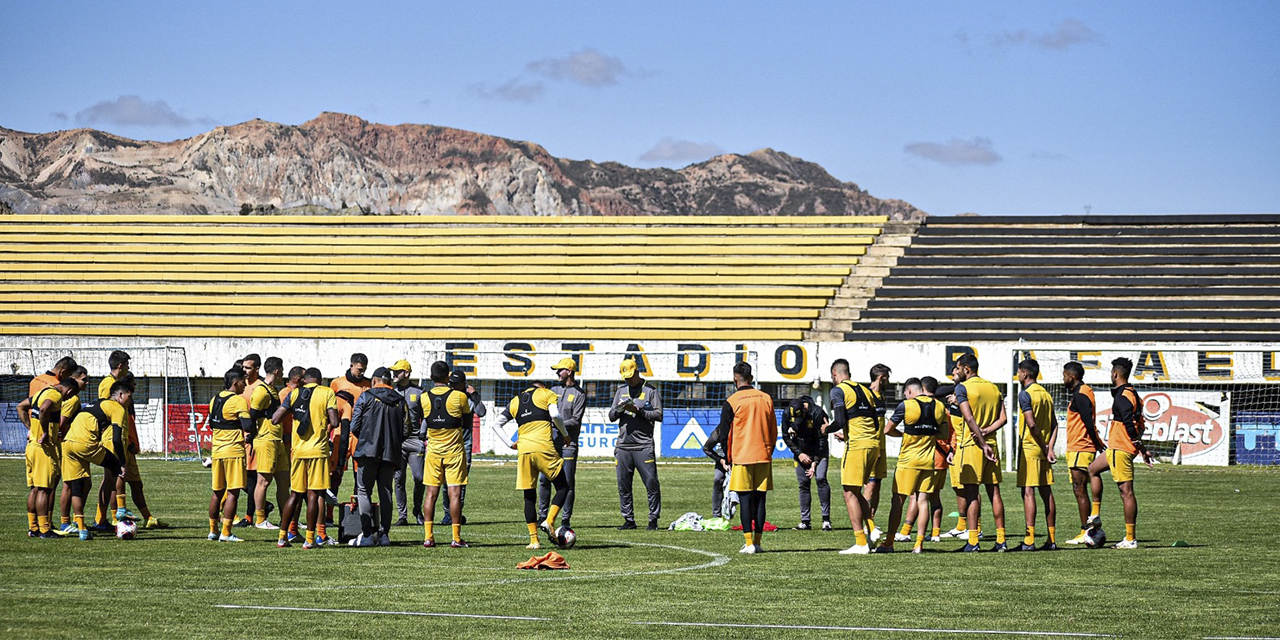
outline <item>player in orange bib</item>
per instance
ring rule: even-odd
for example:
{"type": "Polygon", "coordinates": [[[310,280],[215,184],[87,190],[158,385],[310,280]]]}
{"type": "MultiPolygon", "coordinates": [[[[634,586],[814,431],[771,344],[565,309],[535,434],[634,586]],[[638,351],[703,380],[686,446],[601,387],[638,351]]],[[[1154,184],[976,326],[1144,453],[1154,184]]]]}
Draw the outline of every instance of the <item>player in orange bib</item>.
{"type": "Polygon", "coordinates": [[[1066,438],[1066,460],[1071,479],[1073,492],[1078,505],[1081,528],[1079,534],[1064,543],[1072,545],[1084,544],[1091,521],[1098,520],[1103,486],[1101,478],[1090,474],[1088,470],[1090,465],[1106,447],[1097,432],[1095,417],[1096,405],[1093,388],[1084,383],[1084,369],[1081,363],[1073,361],[1065,364],[1063,370],[1063,382],[1070,395],[1067,411],[1066,438]],[[1092,503],[1089,494],[1091,488],[1093,496],[1092,503]]]}
{"type": "Polygon", "coordinates": [[[740,362],[734,365],[733,372],[736,391],[723,403],[719,425],[704,447],[704,452],[722,466],[727,462],[730,466],[730,490],[739,494],[741,519],[745,542],[739,553],[754,554],[762,552],[761,542],[766,518],[766,504],[767,492],[773,489],[772,454],[778,438],[778,428],[772,397],[752,386],[753,378],[750,363],[740,362]],[[714,447],[719,442],[724,442],[725,458],[721,458],[714,447]]]}

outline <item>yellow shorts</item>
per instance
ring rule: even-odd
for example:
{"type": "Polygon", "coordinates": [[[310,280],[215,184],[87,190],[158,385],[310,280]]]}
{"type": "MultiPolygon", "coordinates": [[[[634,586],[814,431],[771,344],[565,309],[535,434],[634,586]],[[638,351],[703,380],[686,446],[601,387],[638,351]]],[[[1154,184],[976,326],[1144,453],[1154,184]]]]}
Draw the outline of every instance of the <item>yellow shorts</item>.
{"type": "Polygon", "coordinates": [[[870,449],[847,449],[842,460],[841,473],[841,485],[859,487],[865,485],[875,469],[879,455],[879,448],[870,449]]]}
{"type": "Polygon", "coordinates": [[[1090,464],[1096,459],[1097,453],[1089,451],[1068,451],[1066,455],[1066,461],[1069,469],[1078,469],[1086,472],[1090,464]]]}
{"type": "Polygon", "coordinates": [[[330,488],[331,465],[328,456],[319,458],[294,458],[291,463],[290,480],[291,491],[295,493],[305,493],[309,490],[323,491],[330,488]]]}
{"type": "Polygon", "coordinates": [[[256,440],[252,448],[257,462],[256,470],[261,474],[274,475],[278,477],[286,475],[290,471],[289,458],[286,445],[281,441],[256,440]]]}
{"type": "Polygon", "coordinates": [[[1024,451],[1019,454],[1017,473],[1017,487],[1028,487],[1050,486],[1054,485],[1052,468],[1047,459],[1039,455],[1033,454],[1029,455],[1024,451]]]}
{"type": "Polygon", "coordinates": [[[540,473],[546,475],[549,479],[553,479],[561,473],[563,460],[555,451],[534,451],[525,453],[519,453],[517,461],[517,473],[516,490],[526,490],[535,488],[540,473]]]}
{"type": "Polygon", "coordinates": [[[957,490],[962,489],[963,485],[961,481],[961,453],[957,452],[954,458],[954,462],[949,468],[949,477],[952,488],[957,490]]]}
{"type": "Polygon", "coordinates": [[[878,457],[873,470],[871,477],[880,480],[884,480],[888,478],[887,459],[887,451],[882,444],[878,451],[878,457]]]}
{"type": "Polygon", "coordinates": [[[1113,448],[1107,450],[1107,459],[1113,480],[1118,483],[1130,482],[1134,480],[1134,462],[1135,454],[1113,448]]]}
{"type": "Polygon", "coordinates": [[[63,444],[63,451],[61,467],[63,481],[67,482],[83,478],[91,478],[90,465],[94,464],[101,465],[108,453],[104,446],[75,442],[68,442],[63,444]]]}
{"type": "Polygon", "coordinates": [[[895,471],[894,482],[895,492],[900,495],[908,496],[918,492],[931,493],[938,488],[935,482],[939,475],[937,470],[909,468],[898,466],[895,471]]]}
{"type": "Polygon", "coordinates": [[[465,454],[460,448],[457,452],[444,455],[427,451],[425,455],[423,465],[423,484],[429,486],[464,486],[468,484],[468,473],[465,454]]]}
{"type": "Polygon", "coordinates": [[[772,464],[768,462],[740,465],[734,464],[731,468],[730,485],[729,490],[737,492],[770,491],[773,487],[772,464]]]}
{"type": "Polygon", "coordinates": [[[934,469],[934,477],[933,492],[938,492],[944,487],[948,480],[948,469],[934,469]]]}
{"type": "Polygon", "coordinates": [[[131,453],[126,453],[122,466],[122,478],[127,482],[141,482],[140,472],[136,456],[131,453]]]}
{"type": "Polygon", "coordinates": [[[999,484],[1002,480],[1002,473],[998,457],[996,462],[989,461],[984,456],[980,447],[972,445],[961,448],[960,478],[961,485],[982,484],[999,484]]]}
{"type": "Polygon", "coordinates": [[[245,489],[245,459],[241,457],[233,457],[231,458],[220,458],[212,460],[212,487],[213,491],[236,490],[245,489]]]}
{"type": "Polygon", "coordinates": [[[25,451],[27,486],[32,487],[50,489],[54,487],[60,473],[60,457],[56,445],[43,445],[33,442],[28,442],[25,451]]]}

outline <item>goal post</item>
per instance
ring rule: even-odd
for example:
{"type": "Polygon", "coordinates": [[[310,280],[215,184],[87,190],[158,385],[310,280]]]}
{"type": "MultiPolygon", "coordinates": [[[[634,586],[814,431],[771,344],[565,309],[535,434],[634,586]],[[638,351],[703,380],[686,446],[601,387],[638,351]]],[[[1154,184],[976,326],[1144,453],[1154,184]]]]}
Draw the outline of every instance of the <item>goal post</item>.
{"type": "MultiPolygon", "coordinates": [[[[1023,345],[1014,352],[1013,406],[1016,413],[1016,395],[1021,388],[1016,379],[1017,362],[1030,356],[1040,365],[1040,384],[1052,394],[1059,423],[1058,453],[1065,445],[1065,417],[1069,393],[1061,381],[1064,364],[1079,361],[1085,372],[1085,383],[1094,388],[1097,429],[1105,442],[1109,429],[1112,403],[1111,362],[1122,357],[1134,362],[1130,380],[1140,397],[1146,429],[1142,437],[1153,456],[1161,463],[1218,466],[1236,465],[1280,467],[1280,351],[1240,351],[1221,346],[1201,346],[1170,348],[1136,345],[1081,345],[1075,347],[1023,345]]],[[[1010,420],[1016,434],[1016,414],[1010,420]]]]}
{"type": "Polygon", "coordinates": [[[673,351],[526,351],[508,349],[503,351],[467,351],[462,359],[453,354],[447,361],[454,368],[462,368],[470,378],[482,381],[476,386],[490,403],[487,417],[477,420],[479,428],[476,451],[503,454],[511,451],[505,444],[515,433],[515,424],[508,424],[501,434],[496,429],[498,416],[513,398],[535,381],[541,381],[551,386],[557,382],[556,363],[565,358],[573,359],[577,369],[576,379],[588,401],[580,441],[579,456],[611,456],[617,433],[616,422],[608,420],[608,409],[617,388],[623,384],[620,374],[621,362],[633,359],[641,376],[658,390],[664,410],[664,421],[654,430],[658,456],[672,457],[701,455],[701,446],[716,424],[708,424],[711,407],[718,414],[720,404],[733,390],[733,366],[745,361],[758,371],[758,355],[755,351],[692,349],[673,351]]]}
{"type": "MultiPolygon", "coordinates": [[[[0,436],[4,453],[21,453],[14,425],[21,431],[16,412],[17,404],[27,397],[29,383],[33,377],[48,370],[61,358],[69,356],[86,369],[89,376],[88,386],[82,393],[84,398],[97,400],[100,381],[110,373],[108,358],[113,351],[119,350],[130,354],[129,368],[135,379],[134,405],[140,453],[145,456],[182,460],[200,459],[202,447],[207,449],[207,445],[196,430],[198,408],[193,401],[191,380],[185,348],[179,347],[126,347],[113,348],[97,347],[0,349],[0,356],[10,373],[0,384],[0,408],[3,414],[0,436]]],[[[25,432],[19,444],[25,447],[25,432]]]]}

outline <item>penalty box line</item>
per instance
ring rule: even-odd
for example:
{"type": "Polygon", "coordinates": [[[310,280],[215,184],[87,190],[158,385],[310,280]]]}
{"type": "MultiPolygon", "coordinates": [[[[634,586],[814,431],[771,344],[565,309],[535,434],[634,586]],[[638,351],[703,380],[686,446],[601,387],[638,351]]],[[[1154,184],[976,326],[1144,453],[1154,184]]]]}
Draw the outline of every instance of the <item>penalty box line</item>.
{"type": "Polygon", "coordinates": [[[504,620],[525,621],[550,621],[550,618],[519,616],[512,616],[434,612],[400,611],[367,610],[321,608],[313,608],[278,606],[246,605],[216,604],[214,608],[304,612],[339,613],[396,616],[414,616],[504,620]]]}
{"type": "Polygon", "coordinates": [[[890,627],[827,626],[815,625],[783,625],[727,623],[669,622],[655,621],[631,622],[634,625],[672,626],[731,628],[752,629],[865,631],[888,632],[929,633],[962,634],[1001,635],[1072,637],[1090,637],[1113,638],[1121,636],[1109,634],[1036,631],[957,629],[906,628],[890,627]]]}

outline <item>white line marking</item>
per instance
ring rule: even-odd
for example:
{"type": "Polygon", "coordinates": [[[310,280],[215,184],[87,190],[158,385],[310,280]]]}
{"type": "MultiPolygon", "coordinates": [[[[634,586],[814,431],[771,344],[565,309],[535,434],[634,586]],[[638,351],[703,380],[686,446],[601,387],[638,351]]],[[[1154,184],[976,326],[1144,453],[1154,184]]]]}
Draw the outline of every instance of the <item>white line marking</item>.
{"type": "Polygon", "coordinates": [[[402,611],[359,610],[320,608],[312,608],[272,606],[215,604],[214,608],[307,612],[339,613],[358,614],[387,615],[439,617],[485,619],[528,621],[548,621],[553,619],[534,617],[490,615],[429,612],[402,611]]]}
{"type": "Polygon", "coordinates": [[[661,622],[651,621],[649,622],[631,622],[634,625],[682,626],[757,629],[819,630],[900,632],[996,635],[1056,636],[1061,637],[1120,637],[1110,634],[1031,631],[986,630],[968,629],[947,629],[835,626],[803,625],[736,624],[732,623],[661,622]]]}
{"type": "Polygon", "coordinates": [[[1203,640],[1280,640],[1280,638],[1268,637],[1240,637],[1220,636],[1215,637],[1203,637],[1203,640]]]}

